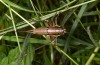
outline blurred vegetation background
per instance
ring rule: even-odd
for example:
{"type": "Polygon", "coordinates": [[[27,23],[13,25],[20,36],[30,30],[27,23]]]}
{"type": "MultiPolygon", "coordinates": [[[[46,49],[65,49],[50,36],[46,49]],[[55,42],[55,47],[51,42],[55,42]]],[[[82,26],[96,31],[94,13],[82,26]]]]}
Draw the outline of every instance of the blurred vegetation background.
{"type": "Polygon", "coordinates": [[[99,0],[0,0],[0,45],[0,65],[100,65],[100,56],[99,52],[100,52],[99,48],[100,42],[100,4],[99,6],[100,2],[99,0]],[[49,36],[47,35],[38,35],[22,32],[17,32],[20,31],[26,31],[34,29],[32,28],[45,27],[49,27],[48,24],[48,22],[54,22],[53,18],[57,17],[57,22],[58,26],[62,27],[66,29],[66,33],[62,35],[57,36],[57,42],[54,42],[57,44],[56,46],[52,44],[52,41],[51,41],[49,36]]]}

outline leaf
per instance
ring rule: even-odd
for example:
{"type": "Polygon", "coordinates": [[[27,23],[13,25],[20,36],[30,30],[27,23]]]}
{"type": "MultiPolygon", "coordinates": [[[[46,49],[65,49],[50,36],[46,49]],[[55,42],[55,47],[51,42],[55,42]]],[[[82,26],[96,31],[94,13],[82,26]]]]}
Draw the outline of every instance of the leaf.
{"type": "Polygon", "coordinates": [[[9,64],[10,65],[17,65],[17,61],[14,61],[9,64]]]}
{"type": "Polygon", "coordinates": [[[9,61],[9,63],[10,63],[17,60],[17,59],[19,55],[19,50],[17,46],[15,49],[10,50],[8,57],[9,61]]]}
{"type": "MultiPolygon", "coordinates": [[[[31,43],[41,43],[42,41],[42,44],[46,44],[49,43],[49,40],[42,40],[44,39],[40,40],[42,39],[30,38],[29,41],[31,43]]],[[[9,41],[17,42],[16,37],[14,36],[9,36],[11,37],[7,36],[3,36],[2,40],[3,39],[9,41]]],[[[19,42],[23,42],[24,38],[20,37],[18,38],[19,40],[19,42]]]]}
{"type": "Polygon", "coordinates": [[[8,57],[4,57],[0,63],[0,65],[8,65],[8,57]]]}
{"type": "Polygon", "coordinates": [[[1,62],[3,58],[6,57],[6,56],[7,55],[2,52],[0,52],[0,60],[1,62]]]}
{"type": "Polygon", "coordinates": [[[34,49],[32,45],[29,45],[27,51],[26,56],[24,58],[24,64],[27,65],[31,65],[32,61],[34,57],[34,52],[33,51],[34,49]]]}
{"type": "Polygon", "coordinates": [[[29,12],[34,12],[34,11],[27,9],[16,4],[8,0],[3,0],[4,2],[11,6],[20,10],[26,11],[29,12]]]}
{"type": "Polygon", "coordinates": [[[46,54],[44,60],[45,58],[45,65],[52,65],[52,64],[47,56],[46,54]]]}

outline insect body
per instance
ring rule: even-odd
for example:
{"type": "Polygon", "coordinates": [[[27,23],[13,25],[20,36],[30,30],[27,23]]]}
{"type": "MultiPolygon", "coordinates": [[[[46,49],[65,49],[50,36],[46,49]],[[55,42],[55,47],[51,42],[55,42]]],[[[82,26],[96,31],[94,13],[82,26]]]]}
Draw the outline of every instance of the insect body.
{"type": "Polygon", "coordinates": [[[41,35],[60,35],[65,33],[66,31],[67,30],[61,27],[39,27],[41,28],[37,28],[29,31],[31,33],[41,35]]]}
{"type": "Polygon", "coordinates": [[[44,35],[60,35],[65,33],[67,31],[63,28],[59,27],[43,27],[45,28],[41,27],[33,30],[33,34],[44,35]]]}
{"type": "Polygon", "coordinates": [[[22,32],[26,32],[35,34],[40,35],[52,35],[50,36],[55,35],[60,35],[66,33],[66,29],[62,27],[54,26],[57,25],[57,20],[56,22],[57,18],[55,18],[55,21],[48,22],[47,20],[49,26],[51,27],[41,27],[30,30],[26,31],[22,31],[22,32]]]}

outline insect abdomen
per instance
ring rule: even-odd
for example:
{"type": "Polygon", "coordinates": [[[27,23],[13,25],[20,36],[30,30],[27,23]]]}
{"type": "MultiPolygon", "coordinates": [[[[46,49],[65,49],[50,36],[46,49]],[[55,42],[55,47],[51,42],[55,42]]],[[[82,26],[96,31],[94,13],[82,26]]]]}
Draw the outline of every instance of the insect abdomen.
{"type": "Polygon", "coordinates": [[[37,28],[33,30],[33,34],[44,35],[60,35],[65,33],[67,31],[63,28],[59,27],[48,27],[50,28],[46,27],[47,28],[43,27],[40,27],[42,28],[37,28]]]}

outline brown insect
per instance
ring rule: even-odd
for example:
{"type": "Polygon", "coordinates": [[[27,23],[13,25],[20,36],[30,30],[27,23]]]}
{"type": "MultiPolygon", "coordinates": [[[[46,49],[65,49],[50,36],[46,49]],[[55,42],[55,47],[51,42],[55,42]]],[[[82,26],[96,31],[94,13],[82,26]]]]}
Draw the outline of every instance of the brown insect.
{"type": "Polygon", "coordinates": [[[61,35],[65,33],[66,33],[66,29],[62,27],[56,26],[57,24],[57,17],[55,17],[51,19],[51,22],[45,21],[49,26],[50,27],[41,27],[31,30],[27,31],[34,34],[43,35],[61,35]]]}
{"type": "Polygon", "coordinates": [[[65,33],[66,33],[66,29],[62,27],[56,26],[54,25],[57,25],[57,16],[55,19],[54,17],[55,21],[53,21],[53,19],[50,21],[52,22],[50,22],[46,21],[46,24],[48,22],[48,25],[51,27],[41,27],[34,29],[26,31],[22,31],[22,32],[26,32],[39,35],[52,35],[50,36],[55,35],[61,35],[65,33]]]}
{"type": "Polygon", "coordinates": [[[67,30],[61,27],[41,27],[31,30],[27,31],[27,32],[39,35],[60,35],[65,33],[66,31],[67,30]]]}

